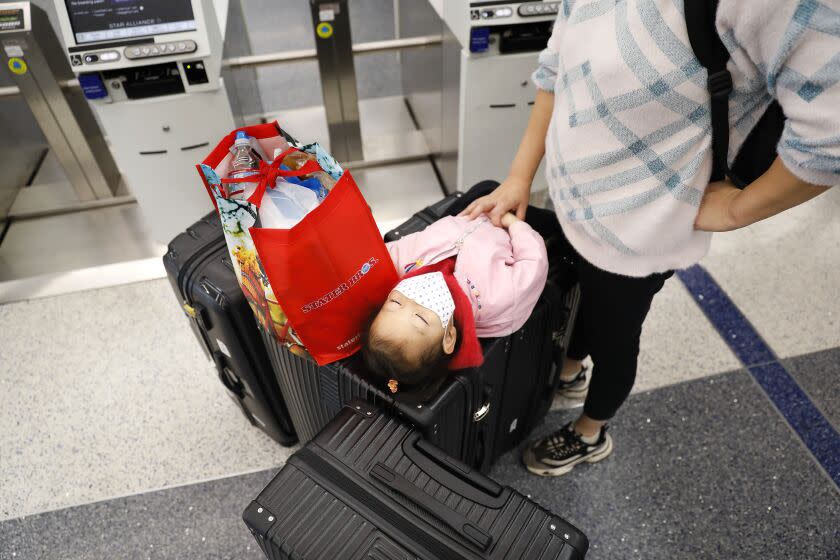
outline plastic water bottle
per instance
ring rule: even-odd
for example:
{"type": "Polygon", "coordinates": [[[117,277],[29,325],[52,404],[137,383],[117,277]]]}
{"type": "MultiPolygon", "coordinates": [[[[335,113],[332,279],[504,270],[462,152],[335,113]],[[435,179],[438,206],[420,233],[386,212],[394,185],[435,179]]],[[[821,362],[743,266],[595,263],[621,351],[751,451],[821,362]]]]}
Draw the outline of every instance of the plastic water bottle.
{"type": "MultiPolygon", "coordinates": [[[[251,139],[245,132],[239,131],[236,135],[233,151],[233,158],[229,178],[239,178],[246,177],[258,174],[259,166],[259,157],[254,151],[250,143],[251,139]]],[[[257,187],[257,183],[235,183],[228,186],[230,192],[241,191],[236,194],[231,195],[231,198],[249,198],[257,187]]]]}

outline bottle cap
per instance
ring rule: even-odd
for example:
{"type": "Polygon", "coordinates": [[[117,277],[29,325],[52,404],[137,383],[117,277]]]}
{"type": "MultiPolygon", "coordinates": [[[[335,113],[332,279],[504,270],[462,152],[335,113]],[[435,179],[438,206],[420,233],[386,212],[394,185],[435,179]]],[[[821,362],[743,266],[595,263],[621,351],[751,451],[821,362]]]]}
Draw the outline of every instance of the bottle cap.
{"type": "Polygon", "coordinates": [[[242,131],[237,131],[235,138],[235,145],[246,145],[250,144],[250,138],[246,132],[242,131]]]}

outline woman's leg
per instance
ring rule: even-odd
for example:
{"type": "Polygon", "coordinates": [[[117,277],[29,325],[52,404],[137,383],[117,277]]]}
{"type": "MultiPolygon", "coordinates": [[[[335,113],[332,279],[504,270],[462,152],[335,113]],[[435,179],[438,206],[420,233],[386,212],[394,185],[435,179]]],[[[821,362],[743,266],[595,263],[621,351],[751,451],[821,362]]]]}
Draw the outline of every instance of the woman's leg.
{"type": "Polygon", "coordinates": [[[594,366],[589,391],[584,406],[584,413],[589,419],[604,422],[612,418],[629,394],[635,381],[642,326],[650,309],[653,298],[662,288],[672,273],[656,274],[642,278],[627,277],[601,270],[581,259],[579,272],[582,294],[583,332],[594,366]]]}
{"type": "Polygon", "coordinates": [[[585,358],[586,352],[591,356],[594,366],[583,413],[573,422],[547,437],[533,443],[525,452],[523,458],[528,469],[535,474],[554,476],[565,474],[580,462],[596,462],[608,456],[612,449],[612,441],[605,429],[605,422],[612,418],[628,396],[635,381],[641,331],[654,297],[673,273],[656,274],[643,278],[631,278],[603,271],[580,258],[578,268],[581,291],[581,304],[567,363],[585,358]]]}

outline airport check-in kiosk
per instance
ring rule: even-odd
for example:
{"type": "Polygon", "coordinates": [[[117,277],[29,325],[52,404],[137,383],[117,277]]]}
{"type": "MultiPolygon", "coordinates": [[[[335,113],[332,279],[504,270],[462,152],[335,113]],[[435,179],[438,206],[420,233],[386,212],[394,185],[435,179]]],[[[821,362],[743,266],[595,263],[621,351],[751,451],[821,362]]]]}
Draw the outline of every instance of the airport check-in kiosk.
{"type": "Polygon", "coordinates": [[[213,207],[198,178],[194,167],[220,139],[234,128],[234,119],[220,72],[223,38],[218,13],[226,13],[227,7],[219,11],[211,0],[55,0],[59,23],[66,47],[65,54],[102,126],[127,185],[138,201],[152,235],[159,242],[166,243],[213,207]]]}
{"type": "Polygon", "coordinates": [[[49,147],[60,164],[73,191],[65,202],[83,204],[112,199],[120,186],[120,174],[90,107],[78,90],[62,87],[62,83],[74,77],[64,54],[64,50],[44,10],[30,2],[0,2],[0,70],[4,82],[18,87],[20,98],[4,98],[0,120],[0,225],[4,221],[21,194],[28,201],[24,206],[37,213],[53,211],[57,199],[65,198],[51,185],[29,186],[49,147]]]}
{"type": "MultiPolygon", "coordinates": [[[[443,44],[441,48],[401,53],[404,93],[435,157],[438,170],[448,191],[465,189],[482,180],[489,179],[504,180],[528,122],[537,90],[530,79],[537,67],[539,53],[545,48],[561,5],[559,1],[510,2],[465,0],[403,0],[400,4],[400,34],[404,37],[438,32],[443,21],[443,44]]],[[[547,188],[542,166],[534,179],[533,191],[547,188]]]]}

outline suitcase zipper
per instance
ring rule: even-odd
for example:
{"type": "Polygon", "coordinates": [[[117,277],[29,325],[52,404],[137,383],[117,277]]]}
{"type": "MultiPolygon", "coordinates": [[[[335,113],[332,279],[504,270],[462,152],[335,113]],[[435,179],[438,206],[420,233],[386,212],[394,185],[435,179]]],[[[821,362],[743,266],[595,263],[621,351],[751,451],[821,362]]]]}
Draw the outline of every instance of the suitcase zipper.
{"type": "Polygon", "coordinates": [[[325,488],[328,492],[333,493],[330,489],[335,488],[347,493],[353,499],[382,519],[387,521],[397,531],[398,535],[390,535],[398,544],[403,536],[417,543],[432,554],[434,558],[457,560],[470,560],[470,558],[454,551],[439,540],[431,536],[409,520],[405,518],[400,510],[375,497],[371,492],[339,470],[318,453],[308,446],[297,452],[288,462],[292,463],[299,462],[308,467],[319,476],[316,482],[325,488]]]}
{"type": "Polygon", "coordinates": [[[189,259],[185,265],[185,271],[182,276],[181,293],[183,302],[182,307],[189,319],[197,325],[206,354],[212,357],[213,352],[206,333],[202,327],[198,319],[198,313],[194,306],[194,302],[190,296],[190,285],[194,278],[195,274],[200,267],[210,259],[220,248],[226,244],[223,236],[220,244],[218,238],[206,244],[189,259]]]}
{"type": "Polygon", "coordinates": [[[181,292],[184,311],[192,318],[196,317],[195,310],[192,306],[193,302],[190,296],[189,286],[197,269],[213,255],[224,243],[224,237],[221,244],[217,239],[212,242],[206,244],[189,259],[185,262],[184,271],[181,277],[181,292]]]}

